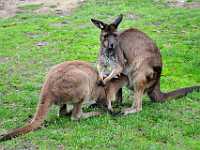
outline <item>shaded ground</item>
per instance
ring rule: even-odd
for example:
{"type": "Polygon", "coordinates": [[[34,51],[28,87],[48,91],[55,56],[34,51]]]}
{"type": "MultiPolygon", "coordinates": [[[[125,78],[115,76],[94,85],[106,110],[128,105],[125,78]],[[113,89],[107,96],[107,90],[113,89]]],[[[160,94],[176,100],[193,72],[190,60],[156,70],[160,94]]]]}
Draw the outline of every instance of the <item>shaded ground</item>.
{"type": "Polygon", "coordinates": [[[26,8],[32,8],[33,12],[36,13],[40,14],[43,13],[54,13],[64,15],[66,15],[79,5],[80,3],[84,1],[85,0],[10,0],[4,1],[6,0],[0,0],[0,18],[3,18],[12,17],[16,15],[16,13],[25,12],[26,10],[26,8]]]}

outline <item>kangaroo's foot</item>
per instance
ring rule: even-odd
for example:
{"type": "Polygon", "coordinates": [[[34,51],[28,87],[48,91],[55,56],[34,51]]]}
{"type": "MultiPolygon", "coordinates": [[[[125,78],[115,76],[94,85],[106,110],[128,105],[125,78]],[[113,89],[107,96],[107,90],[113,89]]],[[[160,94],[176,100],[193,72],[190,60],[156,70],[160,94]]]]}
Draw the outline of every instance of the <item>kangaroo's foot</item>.
{"type": "Polygon", "coordinates": [[[122,111],[122,114],[125,115],[132,114],[138,112],[139,112],[143,109],[137,109],[133,107],[129,107],[131,108],[127,108],[122,111]]]}
{"type": "Polygon", "coordinates": [[[72,114],[71,119],[71,120],[78,121],[76,120],[84,119],[95,116],[98,116],[102,114],[99,112],[97,112],[93,111],[95,112],[82,113],[80,117],[73,116],[72,114]]]}
{"type": "Polygon", "coordinates": [[[91,112],[83,113],[81,116],[81,118],[85,119],[90,117],[97,116],[101,115],[101,112],[98,112],[95,111],[91,112]]]}

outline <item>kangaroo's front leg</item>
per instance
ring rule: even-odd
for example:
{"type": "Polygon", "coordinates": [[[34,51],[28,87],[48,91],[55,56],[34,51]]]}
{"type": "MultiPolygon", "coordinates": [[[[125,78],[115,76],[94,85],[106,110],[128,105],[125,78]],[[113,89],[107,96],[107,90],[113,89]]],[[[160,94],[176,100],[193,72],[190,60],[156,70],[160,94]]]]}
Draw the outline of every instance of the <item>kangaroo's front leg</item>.
{"type": "Polygon", "coordinates": [[[99,64],[97,66],[97,70],[99,74],[100,79],[102,82],[105,77],[106,75],[105,72],[105,68],[106,70],[105,66],[103,66],[99,64]]]}
{"type": "Polygon", "coordinates": [[[113,69],[110,75],[103,80],[104,85],[105,84],[109,81],[114,77],[121,74],[123,70],[123,68],[119,65],[117,65],[117,67],[113,69]]]}

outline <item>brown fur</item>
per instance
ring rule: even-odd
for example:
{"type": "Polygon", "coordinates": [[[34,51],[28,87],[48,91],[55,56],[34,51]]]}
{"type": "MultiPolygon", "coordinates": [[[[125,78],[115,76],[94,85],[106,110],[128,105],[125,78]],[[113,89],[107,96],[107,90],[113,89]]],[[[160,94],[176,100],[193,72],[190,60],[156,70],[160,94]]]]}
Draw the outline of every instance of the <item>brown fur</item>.
{"type": "Polygon", "coordinates": [[[195,86],[176,90],[168,93],[164,93],[160,91],[160,79],[162,68],[162,59],[159,48],[156,45],[146,34],[136,29],[132,28],[126,30],[122,32],[117,32],[117,27],[123,18],[121,14],[114,22],[109,25],[97,20],[92,19],[92,21],[98,28],[101,27],[101,34],[100,36],[101,44],[98,69],[105,85],[109,81],[114,77],[122,72],[128,76],[129,80],[129,85],[131,89],[134,89],[134,96],[135,102],[133,102],[132,107],[124,110],[124,114],[134,113],[142,110],[142,97],[145,91],[147,92],[152,101],[157,102],[163,102],[170,99],[184,96],[189,93],[193,91],[200,91],[200,86],[195,86]],[[113,62],[114,59],[116,64],[112,68],[111,72],[104,80],[104,68],[110,66],[113,62]],[[117,24],[115,30],[108,30],[113,24],[117,24]],[[105,64],[104,59],[109,60],[110,63],[105,64]],[[108,35],[105,37],[101,35],[108,35]],[[108,43],[106,45],[102,43],[108,43]]]}
{"type": "Polygon", "coordinates": [[[73,104],[73,109],[71,113],[71,120],[77,120],[81,118],[87,118],[93,116],[100,115],[100,112],[94,112],[82,113],[82,104],[90,100],[94,100],[99,99],[106,102],[109,106],[108,109],[112,110],[111,104],[109,104],[113,98],[113,94],[115,95],[120,88],[127,82],[127,77],[122,77],[119,79],[109,82],[105,87],[97,85],[99,78],[97,71],[88,63],[80,61],[69,61],[57,65],[52,68],[49,72],[43,85],[40,96],[40,102],[38,103],[37,110],[31,122],[24,127],[16,129],[4,135],[0,136],[0,142],[29,132],[35,130],[39,128],[44,120],[48,112],[50,107],[53,103],[60,106],[60,115],[66,115],[70,113],[67,110],[67,104],[73,104]]]}

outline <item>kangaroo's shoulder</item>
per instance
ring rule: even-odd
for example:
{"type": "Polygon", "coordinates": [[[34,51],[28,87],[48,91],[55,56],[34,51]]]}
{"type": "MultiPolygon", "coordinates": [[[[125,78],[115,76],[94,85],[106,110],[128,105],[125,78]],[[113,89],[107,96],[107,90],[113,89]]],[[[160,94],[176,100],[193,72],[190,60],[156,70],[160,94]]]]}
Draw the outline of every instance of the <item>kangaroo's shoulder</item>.
{"type": "Polygon", "coordinates": [[[138,37],[146,39],[151,39],[147,34],[140,30],[135,28],[128,28],[130,29],[126,29],[121,32],[120,33],[120,38],[134,37],[137,38],[135,37],[139,38],[138,37]]]}
{"type": "Polygon", "coordinates": [[[126,29],[120,32],[120,35],[122,35],[130,33],[139,33],[143,34],[145,33],[136,28],[129,28],[127,29],[126,29]]]}
{"type": "Polygon", "coordinates": [[[94,70],[94,69],[90,63],[83,61],[75,60],[73,61],[66,61],[61,63],[54,66],[50,69],[51,71],[55,70],[59,70],[62,69],[60,70],[65,69],[63,70],[67,69],[68,71],[69,67],[71,69],[75,68],[73,69],[82,69],[87,68],[93,70],[94,70]]]}

